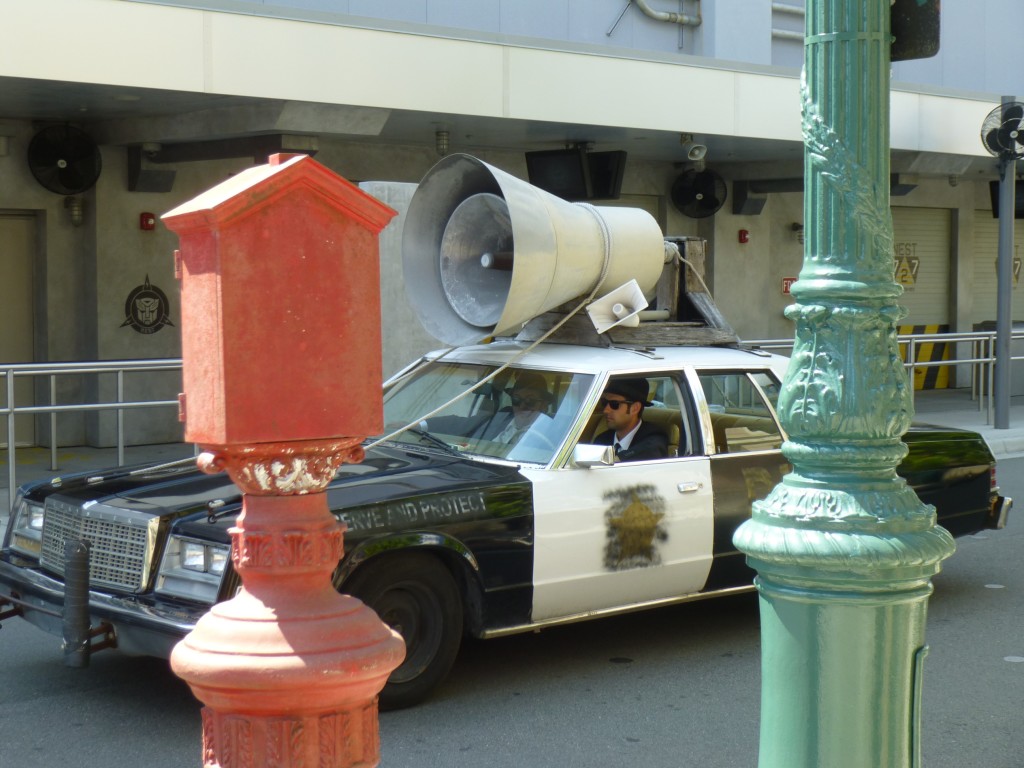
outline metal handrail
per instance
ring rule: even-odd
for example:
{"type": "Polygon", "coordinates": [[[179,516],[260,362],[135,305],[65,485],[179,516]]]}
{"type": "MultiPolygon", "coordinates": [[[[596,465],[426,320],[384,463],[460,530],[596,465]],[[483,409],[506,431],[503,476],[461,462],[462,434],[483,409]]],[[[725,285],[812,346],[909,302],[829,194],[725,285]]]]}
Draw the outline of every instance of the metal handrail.
{"type": "Polygon", "coordinates": [[[181,371],[182,359],[151,359],[143,360],[5,364],[0,364],[0,378],[4,379],[7,397],[5,406],[0,408],[0,414],[7,418],[8,490],[12,500],[16,486],[16,455],[15,416],[22,414],[50,414],[50,471],[57,471],[57,417],[59,413],[115,410],[117,415],[117,466],[124,466],[125,459],[124,411],[133,409],[178,406],[178,400],[148,400],[124,401],[124,378],[127,373],[181,371]],[[116,400],[112,402],[61,404],[57,403],[57,379],[61,376],[84,374],[106,375],[112,374],[117,376],[116,400]],[[17,405],[14,382],[18,377],[49,377],[49,405],[17,405]]]}
{"type": "MultiPolygon", "coordinates": [[[[124,428],[124,413],[128,410],[157,407],[178,407],[178,400],[124,401],[124,376],[129,373],[164,371],[181,371],[181,359],[152,359],[143,360],[55,363],[0,364],[0,377],[6,382],[7,406],[0,408],[0,415],[7,417],[8,487],[12,497],[16,484],[15,416],[21,414],[50,414],[51,470],[57,470],[57,416],[62,413],[113,410],[117,411],[117,466],[123,466],[125,445],[124,428]],[[117,398],[114,402],[57,404],[56,380],[58,376],[83,374],[117,374],[117,398]],[[14,380],[26,376],[49,376],[50,405],[19,405],[15,403],[14,380]]],[[[906,350],[905,366],[912,377],[917,368],[971,365],[972,398],[978,399],[980,411],[987,410],[987,419],[991,423],[993,408],[992,395],[995,361],[995,330],[965,333],[899,334],[898,341],[906,350]],[[919,359],[919,347],[924,343],[972,344],[971,357],[932,361],[919,359]]],[[[743,345],[771,351],[791,353],[794,339],[745,340],[743,345]]],[[[1012,333],[1012,340],[1024,340],[1023,331],[1012,333]]],[[[1011,360],[1024,360],[1024,355],[1017,355],[1011,360]]]]}
{"type": "MultiPolygon", "coordinates": [[[[995,362],[995,331],[978,331],[980,332],[904,334],[898,335],[898,343],[906,349],[904,365],[912,379],[917,368],[971,365],[972,399],[978,399],[978,410],[986,412],[987,423],[991,422],[993,415],[993,385],[995,362]],[[918,360],[919,347],[926,343],[938,343],[947,344],[972,343],[972,356],[937,360],[918,360]]],[[[794,344],[793,339],[744,340],[743,345],[778,352],[791,352],[794,344]]],[[[1024,340],[1024,331],[1011,333],[1011,341],[1024,340]]],[[[1011,361],[1024,360],[1024,355],[1011,355],[1011,361]]]]}

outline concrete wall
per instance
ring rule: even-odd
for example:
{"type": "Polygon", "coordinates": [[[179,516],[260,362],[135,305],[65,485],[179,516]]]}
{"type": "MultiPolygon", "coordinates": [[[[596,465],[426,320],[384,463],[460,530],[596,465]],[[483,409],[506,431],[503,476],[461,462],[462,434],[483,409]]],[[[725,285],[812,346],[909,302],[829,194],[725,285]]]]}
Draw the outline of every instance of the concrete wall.
{"type": "MultiPolygon", "coordinates": [[[[128,192],[127,152],[123,147],[103,147],[103,172],[92,194],[96,201],[94,217],[96,291],[91,320],[95,328],[95,358],[101,360],[156,359],[181,358],[180,286],[174,275],[173,251],[178,247],[177,237],[158,222],[154,230],[146,231],[139,226],[142,212],[160,215],[250,165],[251,159],[182,164],[178,165],[172,191],[166,193],[128,192]],[[169,305],[168,322],[149,334],[138,331],[129,321],[127,302],[132,291],[147,284],[165,294],[169,305]]],[[[127,444],[170,442],[182,439],[183,430],[174,407],[133,411],[125,416],[127,444]]],[[[124,380],[124,400],[148,399],[175,400],[181,388],[180,375],[166,372],[129,373],[124,380]]],[[[87,418],[86,442],[95,446],[116,444],[116,413],[108,411],[87,418]]],[[[84,394],[104,402],[117,398],[117,380],[109,375],[84,394]]]]}
{"type": "Polygon", "coordinates": [[[790,338],[793,334],[792,324],[783,315],[784,308],[793,301],[782,289],[783,277],[797,277],[802,264],[803,248],[791,226],[793,222],[803,222],[803,195],[799,193],[777,193],[768,195],[762,212],[757,215],[733,215],[729,202],[714,218],[714,274],[713,289],[717,303],[742,339],[790,338]],[[748,242],[741,244],[739,234],[741,230],[747,231],[748,242]]]}
{"type": "MultiPolygon", "coordinates": [[[[742,339],[784,338],[793,336],[792,324],[781,314],[793,298],[783,293],[782,278],[797,277],[802,266],[803,250],[791,225],[804,222],[803,193],[771,193],[759,215],[733,215],[728,203],[714,218],[713,248],[714,268],[713,289],[717,302],[742,339]],[[749,243],[740,244],[738,234],[740,230],[748,231],[749,243]]],[[[977,209],[986,214],[990,206],[987,182],[963,181],[952,187],[945,179],[921,178],[916,189],[906,195],[892,198],[893,207],[938,208],[951,210],[953,223],[950,282],[952,331],[970,332],[975,312],[973,290],[975,259],[994,259],[996,255],[975,253],[974,232],[977,209]]]]}
{"type": "MultiPolygon", "coordinates": [[[[457,36],[474,33],[492,36],[540,39],[557,48],[557,41],[613,49],[672,54],[677,53],[759,65],[781,65],[799,68],[803,60],[792,55],[800,43],[771,37],[773,27],[803,30],[801,17],[789,14],[773,17],[772,4],[763,0],[702,0],[703,23],[700,27],[684,26],[648,18],[634,4],[623,13],[626,0],[472,0],[392,0],[384,4],[378,0],[212,0],[172,3],[163,0],[159,4],[206,8],[334,23],[423,26],[435,34],[457,36]]],[[[1017,0],[942,0],[940,53],[934,58],[894,63],[893,81],[966,91],[1022,95],[1018,71],[1019,31],[1024,23],[1024,5],[1017,0]]],[[[654,10],[695,14],[699,6],[695,1],[652,0],[654,10]]],[[[784,6],[806,6],[806,0],[787,0],[784,6]]]]}
{"type": "Polygon", "coordinates": [[[698,33],[700,41],[697,54],[719,59],[772,65],[772,38],[770,33],[772,18],[772,4],[756,0],[732,0],[728,2],[706,2],[702,3],[703,23],[698,33]]]}
{"type": "MultiPolygon", "coordinates": [[[[6,76],[33,79],[61,79],[64,71],[50,59],[37,56],[35,40],[48,39],[76,69],[73,76],[80,82],[122,87],[163,89],[333,106],[348,117],[339,125],[291,129],[321,135],[374,135],[390,109],[472,116],[489,120],[560,123],[655,131],[794,142],[802,141],[798,71],[769,66],[744,65],[698,57],[599,49],[585,46],[549,46],[534,38],[477,35],[443,36],[420,24],[402,35],[369,24],[311,23],[240,13],[210,13],[150,3],[91,0],[36,0],[31,4],[16,4],[10,25],[22,31],[0,50],[0,71],[6,76]],[[331,73],[363,72],[370,62],[415,62],[402,69],[402,77],[332,77],[331,73]],[[56,30],[50,19],[64,19],[56,30]]],[[[892,101],[892,148],[911,152],[986,156],[978,138],[979,125],[994,105],[992,93],[951,93],[895,86],[892,101]]],[[[177,136],[114,122],[93,126],[102,143],[125,145],[145,141],[170,141],[177,136]]],[[[212,114],[205,137],[237,136],[212,114]]],[[[247,4],[234,1],[223,5],[238,10],[247,4]]],[[[995,87],[979,76],[977,88],[995,87]]]]}
{"type": "MultiPolygon", "coordinates": [[[[181,340],[179,285],[173,274],[173,255],[178,239],[159,222],[153,231],[142,231],[138,220],[143,212],[163,214],[252,164],[251,159],[187,162],[167,166],[176,172],[172,191],[162,193],[128,191],[127,153],[123,147],[102,146],[103,169],[95,187],[84,194],[85,221],[78,228],[71,225],[62,196],[47,191],[30,175],[25,158],[33,130],[29,123],[5,120],[4,129],[11,134],[8,154],[0,159],[0,174],[9,182],[0,187],[0,209],[36,211],[40,234],[35,269],[38,277],[35,308],[36,362],[180,358],[181,340]],[[132,291],[147,282],[164,293],[169,301],[168,323],[152,333],[141,333],[126,321],[126,302],[132,291]]],[[[428,350],[444,346],[419,328],[405,300],[400,267],[401,216],[382,233],[382,310],[384,375],[389,375],[428,350]]],[[[317,160],[349,180],[416,183],[439,158],[434,152],[419,148],[379,146],[323,139],[317,160]]],[[[669,235],[697,235],[702,224],[681,215],[666,201],[666,193],[679,170],[668,164],[629,162],[621,203],[649,209],[669,235]]],[[[125,417],[127,444],[157,443],[182,439],[175,408],[129,411],[125,417]]],[[[58,436],[60,444],[114,445],[116,438],[116,415],[112,412],[60,416],[58,436]]],[[[176,399],[181,379],[168,373],[135,373],[125,377],[124,399],[176,399]]],[[[116,379],[62,378],[57,397],[60,403],[115,401],[116,379]]],[[[481,155],[482,159],[524,179],[527,171],[522,152],[481,155]]],[[[43,388],[37,394],[37,403],[49,401],[43,388]]],[[[393,197],[388,201],[400,210],[406,203],[393,197]]],[[[46,425],[40,423],[41,440],[48,441],[46,425]]],[[[253,301],[268,301],[273,297],[253,297],[253,301]]]]}
{"type": "MultiPolygon", "coordinates": [[[[681,37],[678,25],[651,20],[634,6],[623,13],[626,0],[474,0],[388,0],[273,0],[267,3],[260,0],[214,0],[200,3],[174,3],[187,7],[199,7],[321,21],[335,20],[340,23],[384,23],[425,25],[452,36],[473,32],[512,37],[530,37],[548,40],[591,44],[606,48],[620,47],[645,50],[675,52],[682,50],[693,53],[696,42],[692,31],[686,29],[681,37]]],[[[697,4],[690,0],[688,12],[695,12],[697,4]]],[[[678,13],[677,3],[664,8],[678,13]]]]}
{"type": "MultiPolygon", "coordinates": [[[[172,256],[177,239],[160,224],[151,233],[139,229],[139,214],[148,210],[158,216],[251,164],[249,159],[178,163],[172,191],[165,193],[128,192],[126,151],[120,147],[103,147],[103,171],[96,187],[85,194],[85,224],[76,228],[70,224],[62,197],[44,190],[32,177],[23,158],[33,131],[27,123],[15,123],[7,157],[0,157],[0,171],[9,182],[0,189],[0,209],[36,210],[41,234],[37,271],[36,356],[38,361],[180,357],[180,312],[172,256]],[[125,323],[125,300],[146,278],[169,297],[171,323],[154,333],[141,334],[125,323]]],[[[713,218],[694,220],[681,215],[668,201],[667,193],[681,167],[630,160],[620,202],[651,210],[666,234],[703,236],[710,242],[710,284],[720,308],[743,339],[789,337],[793,329],[782,313],[792,299],[782,289],[783,278],[798,276],[803,251],[791,224],[803,221],[803,197],[801,193],[770,194],[760,215],[734,215],[728,202],[713,218]],[[748,243],[739,243],[739,230],[748,232],[748,243]]],[[[988,208],[988,189],[984,182],[949,185],[945,179],[921,179],[917,190],[892,200],[894,205],[947,208],[954,212],[955,323],[959,329],[970,330],[974,210],[988,208]]],[[[394,222],[382,236],[382,290],[385,374],[392,373],[430,348],[442,346],[414,325],[404,301],[399,265],[400,222],[394,222]]],[[[380,148],[365,143],[325,140],[316,159],[351,181],[391,181],[414,183],[438,160],[436,153],[420,148],[380,148]]],[[[130,442],[178,439],[181,428],[174,412],[137,412],[128,417],[130,442]]],[[[113,413],[96,416],[61,418],[61,440],[111,444],[115,435],[113,413]]],[[[179,386],[175,377],[160,373],[129,377],[126,398],[140,394],[173,400],[179,386]]],[[[104,382],[98,391],[84,390],[79,382],[62,382],[61,400],[115,396],[114,381],[104,382]]],[[[527,175],[522,153],[495,153],[481,158],[523,179],[527,175]]]]}
{"type": "MultiPolygon", "coordinates": [[[[96,285],[95,207],[96,195],[94,191],[83,196],[86,214],[82,227],[72,227],[63,197],[47,190],[34,179],[25,160],[25,153],[33,132],[29,123],[5,122],[3,128],[8,138],[6,155],[0,156],[0,209],[33,215],[36,222],[36,246],[40,254],[49,254],[48,258],[36,258],[33,266],[34,288],[31,299],[34,333],[34,361],[57,361],[91,359],[96,355],[94,313],[96,285]]],[[[58,392],[61,397],[80,388],[78,382],[62,379],[58,383],[58,392]]],[[[68,416],[70,428],[82,432],[84,421],[82,416],[68,416]]],[[[48,392],[47,386],[42,386],[40,393],[48,392]]]]}
{"type": "Polygon", "coordinates": [[[893,81],[928,84],[967,91],[985,91],[1020,96],[1024,88],[1019,75],[1019,46],[1014,41],[1018,39],[1024,19],[1024,5],[1017,0],[941,0],[941,40],[939,53],[933,58],[894,63],[893,68],[893,81]]]}

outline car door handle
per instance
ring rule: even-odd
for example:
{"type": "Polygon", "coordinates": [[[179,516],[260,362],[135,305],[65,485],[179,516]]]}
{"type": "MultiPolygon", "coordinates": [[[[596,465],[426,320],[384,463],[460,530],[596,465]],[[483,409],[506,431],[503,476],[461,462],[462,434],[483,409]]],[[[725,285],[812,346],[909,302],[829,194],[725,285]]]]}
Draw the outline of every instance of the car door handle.
{"type": "Polygon", "coordinates": [[[682,482],[677,485],[677,490],[681,493],[692,493],[698,491],[703,487],[703,483],[696,481],[689,481],[685,482],[682,482]]]}

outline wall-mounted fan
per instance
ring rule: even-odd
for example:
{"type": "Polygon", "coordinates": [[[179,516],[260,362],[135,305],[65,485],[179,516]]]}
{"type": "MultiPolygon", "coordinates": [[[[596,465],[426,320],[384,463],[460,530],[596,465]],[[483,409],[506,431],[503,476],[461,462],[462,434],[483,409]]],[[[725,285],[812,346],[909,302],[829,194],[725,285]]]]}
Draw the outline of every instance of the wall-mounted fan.
{"type": "MultiPolygon", "coordinates": [[[[999,181],[990,182],[991,188],[993,216],[999,218],[1022,218],[1022,206],[1019,198],[1021,182],[1015,181],[1017,160],[1024,157],[1024,104],[1007,99],[986,116],[981,127],[981,140],[987,151],[999,160],[998,167],[999,181]]],[[[1008,234],[1012,243],[1012,227],[1006,233],[1000,228],[1000,249],[1002,253],[1004,234],[1008,234]]]]}
{"type": "Polygon", "coordinates": [[[1024,157],[1024,104],[1017,102],[1007,102],[993,110],[988,114],[983,122],[981,130],[981,138],[984,145],[991,154],[998,157],[1015,158],[1024,157]]]}
{"type": "Polygon", "coordinates": [[[727,195],[727,186],[723,178],[713,171],[688,169],[677,177],[671,188],[670,197],[675,207],[683,214],[692,218],[705,218],[713,215],[724,205],[727,195]]]}
{"type": "Polygon", "coordinates": [[[82,130],[68,125],[54,125],[40,130],[32,139],[28,148],[28,161],[31,172],[38,182],[48,190],[63,195],[75,195],[90,189],[96,182],[100,174],[102,164],[100,151],[93,140],[82,130]]]}

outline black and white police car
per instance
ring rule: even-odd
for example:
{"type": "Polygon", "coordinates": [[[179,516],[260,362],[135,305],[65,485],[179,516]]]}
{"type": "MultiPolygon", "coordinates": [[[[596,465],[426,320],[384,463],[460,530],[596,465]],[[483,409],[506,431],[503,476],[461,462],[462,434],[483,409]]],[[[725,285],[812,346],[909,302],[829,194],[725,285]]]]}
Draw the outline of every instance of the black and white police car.
{"type": "MultiPolygon", "coordinates": [[[[423,205],[408,212],[416,247],[476,256],[433,259],[448,310],[424,313],[442,337],[496,330],[496,339],[427,355],[385,384],[384,419],[390,434],[367,441],[364,462],[342,466],[327,492],[330,509],[346,524],[345,555],[335,573],[336,588],[359,597],[404,636],[408,653],[381,693],[383,707],[408,706],[425,698],[449,672],[464,636],[489,638],[619,613],[752,590],[753,574],[731,542],[734,531],[788,471],[775,407],[787,359],[742,347],[708,319],[703,330],[673,317],[642,322],[634,329],[613,324],[637,315],[636,294],[654,291],[664,264],[665,244],[656,226],[641,237],[655,251],[656,275],[600,304],[592,322],[556,311],[566,296],[543,300],[536,320],[534,269],[493,269],[510,249],[518,262],[522,244],[542,237],[520,198],[535,194],[478,161],[454,160],[469,175],[468,193],[428,194],[427,201],[451,227],[423,224],[423,205]],[[621,462],[598,435],[608,427],[601,401],[608,386],[624,379],[646,382],[644,421],[663,429],[668,447],[664,457],[621,462]],[[461,293],[477,302],[476,308],[455,310],[461,293]],[[530,310],[509,310],[516,301],[531,304],[530,310]],[[516,409],[533,412],[516,423],[516,409]]],[[[232,597],[240,584],[229,559],[229,530],[240,510],[240,494],[225,476],[202,475],[191,464],[115,470],[26,485],[19,490],[0,556],[0,619],[18,616],[59,637],[66,582],[64,541],[83,536],[91,541],[88,619],[98,637],[126,652],[165,656],[213,603],[232,597]]],[[[899,470],[954,535],[1003,525],[1009,504],[994,485],[994,461],[982,438],[972,432],[915,427],[905,437],[911,451],[899,470]]],[[[603,275],[627,269],[608,264],[608,239],[634,240],[604,221],[596,233],[597,269],[568,295],[593,294],[603,275]]],[[[581,208],[552,214],[547,219],[581,216],[584,228],[602,212],[581,208]]],[[[683,291],[663,301],[673,308],[683,291]]],[[[547,274],[547,286],[566,282],[547,274]]],[[[620,262],[637,260],[629,248],[620,262]]]]}

